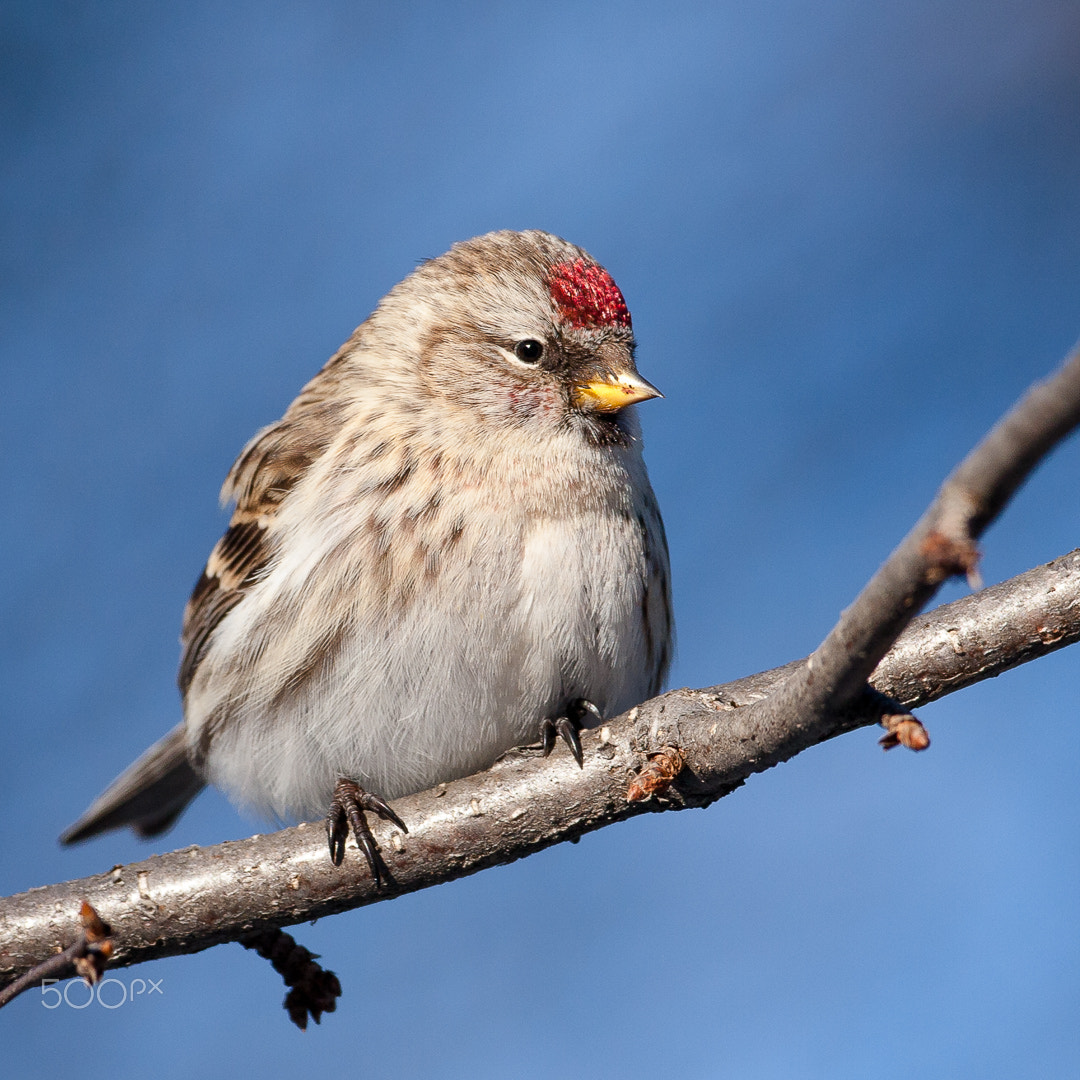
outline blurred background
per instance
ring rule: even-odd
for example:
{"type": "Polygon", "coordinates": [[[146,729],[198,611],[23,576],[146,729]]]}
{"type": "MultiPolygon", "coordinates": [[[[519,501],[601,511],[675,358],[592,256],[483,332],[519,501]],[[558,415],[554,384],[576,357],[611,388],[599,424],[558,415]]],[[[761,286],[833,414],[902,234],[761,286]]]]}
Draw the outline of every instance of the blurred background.
{"type": "MultiPolygon", "coordinates": [[[[817,0],[813,3],[192,3],[0,3],[0,348],[2,724],[6,771],[0,790],[0,893],[98,872],[156,851],[244,836],[260,828],[210,792],[152,846],[118,834],[62,851],[55,838],[117,772],[180,718],[174,681],[182,605],[226,519],[215,498],[232,459],[256,428],[272,421],[391,285],[454,241],[497,228],[545,228],[583,245],[610,269],[632,308],[641,372],[667,395],[642,407],[649,464],[672,544],[680,647],[671,685],[705,686],[781,663],[809,652],[930,499],[944,475],[1030,382],[1052,370],[1080,333],[1080,7],[1068,0],[817,0]]],[[[145,1076],[325,1074],[345,1062],[368,1077],[730,1076],[737,1077],[1007,1077],[1080,1073],[1078,652],[1073,648],[922,710],[934,744],[924,755],[878,750],[875,731],[856,732],[758,777],[709,810],[640,818],[515,864],[295,931],[345,983],[339,1010],[303,1036],[286,1021],[280,977],[238,944],[113,974],[159,980],[162,992],[107,1009],[77,991],[52,1012],[31,992],[0,1015],[11,1075],[145,1076]]],[[[1080,443],[1073,439],[1044,465],[985,539],[984,578],[993,584],[1080,544],[1080,443]]]]}

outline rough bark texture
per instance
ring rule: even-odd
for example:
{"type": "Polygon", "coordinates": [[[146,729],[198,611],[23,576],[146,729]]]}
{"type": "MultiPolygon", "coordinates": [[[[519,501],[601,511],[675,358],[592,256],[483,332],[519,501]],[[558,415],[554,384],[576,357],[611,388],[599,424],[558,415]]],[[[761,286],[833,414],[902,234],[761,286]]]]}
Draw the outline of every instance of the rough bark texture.
{"type": "MultiPolygon", "coordinates": [[[[865,690],[845,715],[764,727],[754,723],[752,705],[806,663],[802,662],[705,690],[673,690],[582,736],[586,763],[580,770],[567,753],[544,759],[526,752],[512,752],[487,772],[397,801],[394,807],[409,825],[409,836],[382,822],[372,823],[393,883],[378,891],[351,840],[343,867],[332,868],[321,823],[302,825],[273,834],[157,856],[89,878],[35,889],[0,901],[0,984],[6,983],[77,938],[79,905],[86,899],[112,927],[117,965],[201,950],[258,929],[314,919],[470,874],[641,813],[708,804],[739,786],[750,776],[841,732],[878,721],[882,700],[865,690]],[[664,796],[631,803],[625,799],[629,784],[648,761],[648,753],[678,745],[687,762],[664,796]]],[[[1080,550],[1006,582],[916,618],[873,672],[873,687],[911,708],[1080,640],[1080,550]]]]}

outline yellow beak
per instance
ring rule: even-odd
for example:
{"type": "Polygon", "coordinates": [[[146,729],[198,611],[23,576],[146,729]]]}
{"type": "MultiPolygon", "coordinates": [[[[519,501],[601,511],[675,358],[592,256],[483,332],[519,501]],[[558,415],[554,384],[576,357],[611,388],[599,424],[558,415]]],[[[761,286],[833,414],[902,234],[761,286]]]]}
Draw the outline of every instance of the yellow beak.
{"type": "Polygon", "coordinates": [[[652,398],[663,396],[659,390],[636,374],[620,373],[609,378],[592,381],[574,386],[573,397],[574,404],[579,408],[606,413],[615,412],[629,405],[652,398]]]}

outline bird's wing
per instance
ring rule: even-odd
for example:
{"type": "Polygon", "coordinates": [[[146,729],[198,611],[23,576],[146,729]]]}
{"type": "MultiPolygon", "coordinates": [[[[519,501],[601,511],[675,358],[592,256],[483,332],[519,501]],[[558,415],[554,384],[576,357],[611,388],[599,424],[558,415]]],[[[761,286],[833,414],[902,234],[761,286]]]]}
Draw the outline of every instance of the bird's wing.
{"type": "MultiPolygon", "coordinates": [[[[217,625],[240,600],[272,555],[272,524],[280,504],[301,475],[324,450],[337,431],[335,412],[341,407],[340,383],[345,376],[343,361],[355,343],[355,335],[302,391],[281,420],[258,433],[242,452],[227,477],[221,496],[237,503],[228,529],[214,548],[185,610],[182,636],[183,654],[179,677],[181,691],[185,694],[217,625]]],[[[64,843],[73,843],[110,829],[131,825],[139,835],[150,836],[166,830],[206,783],[189,757],[184,725],[180,724],[156,743],[116,779],[61,838],[64,843]]]]}
{"type": "Polygon", "coordinates": [[[339,387],[345,375],[343,362],[356,342],[356,334],[304,388],[280,421],[261,430],[246,446],[230,470],[221,492],[222,502],[235,501],[235,509],[229,527],[213,549],[185,609],[181,639],[183,653],[177,682],[185,696],[195,673],[208,648],[212,634],[229,611],[238,604],[273,556],[273,523],[282,502],[309,466],[321,455],[338,432],[340,412],[347,406],[339,387]]]}

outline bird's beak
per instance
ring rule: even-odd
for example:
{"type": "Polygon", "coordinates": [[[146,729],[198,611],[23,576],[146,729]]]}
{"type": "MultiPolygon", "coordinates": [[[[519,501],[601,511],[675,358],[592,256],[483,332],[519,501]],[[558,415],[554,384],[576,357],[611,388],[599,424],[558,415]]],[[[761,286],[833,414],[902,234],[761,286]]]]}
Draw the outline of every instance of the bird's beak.
{"type": "Polygon", "coordinates": [[[664,397],[659,390],[635,373],[621,371],[610,373],[605,377],[576,385],[573,390],[573,403],[579,408],[595,412],[612,413],[632,404],[656,397],[664,397]]]}

